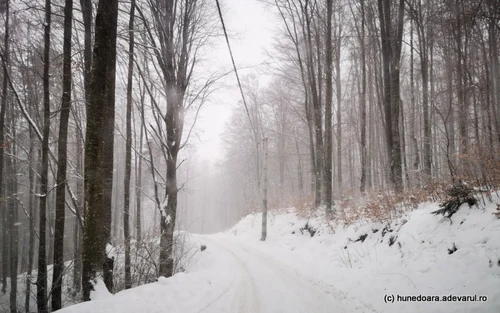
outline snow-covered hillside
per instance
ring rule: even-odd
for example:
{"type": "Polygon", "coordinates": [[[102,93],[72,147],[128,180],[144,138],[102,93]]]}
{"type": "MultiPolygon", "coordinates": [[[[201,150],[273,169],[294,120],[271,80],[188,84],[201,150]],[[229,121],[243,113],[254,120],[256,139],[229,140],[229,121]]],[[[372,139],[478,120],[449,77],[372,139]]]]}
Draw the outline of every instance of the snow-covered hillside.
{"type": "Polygon", "coordinates": [[[112,295],[108,294],[104,286],[98,286],[91,302],[69,307],[60,312],[66,313],[103,312],[229,312],[267,313],[276,312],[406,312],[469,312],[500,312],[500,221],[492,213],[496,210],[496,203],[470,208],[465,205],[450,219],[429,214],[439,207],[435,204],[426,204],[400,218],[387,223],[362,221],[350,226],[343,226],[327,222],[325,216],[320,212],[309,218],[299,216],[293,209],[270,213],[269,220],[268,241],[260,242],[261,214],[253,214],[245,217],[229,231],[211,236],[192,235],[189,240],[191,245],[207,245],[206,250],[197,254],[187,266],[186,271],[167,279],[162,278],[157,282],[112,295]],[[487,301],[443,301],[398,301],[398,296],[407,296],[436,296],[450,300],[455,296],[487,296],[487,301]],[[395,296],[394,304],[388,296],[395,296]]]}
{"type": "MultiPolygon", "coordinates": [[[[302,274],[330,285],[370,305],[378,312],[500,312],[500,221],[492,213],[497,208],[493,202],[485,206],[468,208],[466,204],[450,219],[429,214],[439,208],[436,204],[425,204],[401,218],[388,223],[359,222],[347,227],[327,223],[321,214],[308,220],[300,217],[292,210],[270,215],[268,243],[254,243],[256,247],[274,255],[281,254],[280,260],[300,270],[302,274]],[[427,296],[472,295],[487,295],[487,302],[396,302],[388,304],[384,302],[384,295],[427,296]],[[313,238],[304,227],[307,223],[316,230],[313,238]]],[[[249,242],[259,237],[260,214],[254,214],[246,217],[229,232],[235,236],[249,242]]]]}

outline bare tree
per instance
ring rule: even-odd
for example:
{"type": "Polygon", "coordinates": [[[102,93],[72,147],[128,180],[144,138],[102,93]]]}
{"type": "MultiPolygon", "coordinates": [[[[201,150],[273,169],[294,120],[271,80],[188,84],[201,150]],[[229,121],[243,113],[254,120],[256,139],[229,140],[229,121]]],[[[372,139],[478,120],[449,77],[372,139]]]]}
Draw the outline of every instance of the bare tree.
{"type": "Polygon", "coordinates": [[[50,59],[51,21],[51,0],[45,0],[45,18],[44,41],[43,68],[43,102],[44,106],[43,117],[42,161],[41,183],[39,203],[39,235],[38,264],[37,287],[37,305],[39,313],[44,313],[48,312],[47,293],[47,266],[46,243],[46,215],[48,187],[49,153],[50,119],[50,59]]]}
{"type": "Polygon", "coordinates": [[[72,84],[71,63],[72,61],[71,52],[73,0],[65,0],[64,17],[64,37],[63,52],[64,58],[63,63],[63,87],[58,142],[58,158],[56,200],[56,214],[54,240],[54,254],[52,286],[51,298],[52,302],[52,310],[59,310],[62,306],[62,285],[64,270],[64,242],[66,193],[67,147],[69,119],[71,107],[71,92],[72,84]]]}
{"type": "MultiPolygon", "coordinates": [[[[8,86],[7,82],[9,58],[10,51],[9,46],[9,17],[10,1],[5,1],[5,27],[2,63],[3,72],[2,93],[0,113],[0,197],[4,198],[5,191],[3,190],[4,172],[4,150],[6,146],[4,133],[5,129],[5,119],[7,104],[7,100],[8,86]]],[[[0,201],[2,233],[2,266],[1,270],[2,278],[2,291],[5,295],[6,289],[9,263],[8,258],[8,253],[9,249],[7,232],[8,228],[7,217],[7,210],[5,201],[0,201]]]]}
{"type": "Polygon", "coordinates": [[[432,1],[427,0],[423,2],[422,0],[418,0],[414,1],[406,1],[410,12],[410,16],[415,23],[417,32],[418,51],[420,60],[422,83],[422,101],[424,125],[424,149],[423,153],[424,157],[424,172],[426,175],[426,179],[430,178],[431,174],[432,158],[431,145],[432,147],[431,136],[430,109],[429,96],[429,62],[430,38],[432,27],[432,25],[429,20],[429,17],[431,9],[432,1]]]}
{"type": "Polygon", "coordinates": [[[85,197],[86,201],[84,234],[83,241],[83,266],[82,273],[83,299],[86,301],[90,300],[90,292],[92,288],[92,280],[97,277],[97,272],[102,271],[107,288],[112,291],[112,267],[114,261],[107,248],[110,243],[111,213],[110,201],[111,197],[113,162],[112,163],[114,120],[115,69],[116,57],[116,41],[118,6],[118,0],[105,1],[100,0],[98,5],[95,26],[95,43],[92,64],[92,74],[90,79],[87,109],[87,127],[85,145],[85,197]]]}
{"type": "Polygon", "coordinates": [[[12,144],[9,145],[9,156],[5,159],[6,176],[6,191],[9,231],[9,252],[10,258],[9,262],[10,282],[10,295],[9,300],[11,313],[17,313],[18,280],[17,282],[19,255],[19,233],[18,210],[16,198],[17,198],[17,186],[16,163],[17,152],[16,151],[16,127],[13,106],[11,103],[10,108],[8,123],[5,128],[9,129],[10,135],[13,140],[12,144]]]}
{"type": "Polygon", "coordinates": [[[402,42],[402,38],[404,23],[404,0],[400,0],[396,5],[398,15],[394,16],[392,6],[392,0],[378,0],[378,5],[382,46],[383,64],[384,94],[384,109],[387,145],[388,153],[390,160],[390,177],[393,188],[397,191],[402,191],[403,187],[401,146],[399,121],[400,119],[400,63],[402,42]]]}
{"type": "Polygon", "coordinates": [[[186,110],[192,103],[185,103],[186,97],[186,91],[190,83],[194,68],[197,62],[197,54],[200,48],[206,41],[208,30],[203,29],[205,16],[206,2],[201,0],[189,0],[178,3],[168,1],[148,0],[148,8],[153,16],[153,23],[149,22],[142,10],[137,10],[145,26],[149,43],[153,46],[153,53],[161,80],[161,93],[166,101],[166,111],[162,112],[158,105],[153,106],[156,113],[162,120],[157,120],[156,127],[152,130],[160,141],[160,146],[163,151],[166,165],[164,200],[159,204],[161,233],[160,240],[160,254],[159,275],[168,277],[172,275],[174,270],[173,246],[174,242],[174,234],[177,212],[178,193],[177,178],[178,154],[183,145],[182,138],[184,127],[184,117],[186,110]]]}
{"type": "Polygon", "coordinates": [[[366,88],[367,84],[366,73],[366,55],[365,32],[365,4],[364,0],[360,0],[361,27],[356,27],[361,53],[361,80],[360,105],[360,143],[361,165],[360,163],[361,174],[360,191],[364,192],[366,188],[367,172],[367,138],[366,134],[367,120],[366,88]]]}
{"type": "Polygon", "coordinates": [[[333,144],[332,114],[333,88],[332,82],[333,78],[333,62],[332,39],[332,29],[333,7],[333,0],[326,0],[327,8],[326,39],[325,43],[326,47],[325,51],[326,55],[326,88],[325,121],[325,148],[326,152],[325,165],[325,205],[329,211],[332,207],[333,202],[332,199],[332,174],[333,156],[332,152],[333,148],[333,144]]]}
{"type": "Polygon", "coordinates": [[[129,59],[128,68],[127,91],[126,128],[126,155],[125,166],[124,189],[124,226],[125,264],[125,289],[131,288],[132,285],[130,273],[130,236],[129,223],[130,187],[131,165],[132,133],[132,117],[131,119],[132,107],[133,69],[134,63],[134,28],[135,6],[135,0],[132,0],[130,9],[129,28],[129,59]]]}

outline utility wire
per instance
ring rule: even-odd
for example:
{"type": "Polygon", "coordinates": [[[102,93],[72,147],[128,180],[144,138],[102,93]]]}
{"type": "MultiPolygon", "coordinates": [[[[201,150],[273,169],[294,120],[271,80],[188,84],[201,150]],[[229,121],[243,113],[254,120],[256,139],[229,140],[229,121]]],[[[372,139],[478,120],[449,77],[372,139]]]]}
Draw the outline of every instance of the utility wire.
{"type": "Polygon", "coordinates": [[[249,118],[250,125],[253,131],[256,138],[257,139],[256,133],[257,135],[257,133],[252,121],[248,108],[245,96],[242,87],[233,55],[232,51],[228,37],[225,25],[220,6],[219,1],[220,0],[215,0],[216,2],[217,7],[224,34],[228,48],[232,63],[236,77],[239,88],[248,118],[249,118]]]}

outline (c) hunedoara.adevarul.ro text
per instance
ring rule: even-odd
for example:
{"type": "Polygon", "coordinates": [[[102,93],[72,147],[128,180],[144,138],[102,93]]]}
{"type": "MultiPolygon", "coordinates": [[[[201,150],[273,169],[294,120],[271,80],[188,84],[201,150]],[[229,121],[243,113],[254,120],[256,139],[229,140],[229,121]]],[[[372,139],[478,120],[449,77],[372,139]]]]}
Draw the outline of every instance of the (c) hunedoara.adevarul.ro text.
{"type": "Polygon", "coordinates": [[[389,295],[385,295],[384,298],[385,303],[404,302],[485,302],[489,299],[484,295],[443,295],[439,296],[435,295],[395,295],[391,294],[389,295]]]}

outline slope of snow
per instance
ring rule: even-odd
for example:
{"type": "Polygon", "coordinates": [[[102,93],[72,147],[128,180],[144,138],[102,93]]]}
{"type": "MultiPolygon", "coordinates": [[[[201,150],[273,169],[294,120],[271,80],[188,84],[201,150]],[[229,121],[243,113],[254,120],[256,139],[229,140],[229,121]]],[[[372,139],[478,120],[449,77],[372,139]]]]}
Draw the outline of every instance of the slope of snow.
{"type": "MultiPolygon", "coordinates": [[[[220,290],[225,290],[232,280],[232,276],[224,275],[225,270],[230,264],[226,263],[224,259],[219,259],[218,253],[210,246],[206,251],[195,256],[191,261],[186,272],[180,272],[169,278],[160,277],[158,282],[148,284],[120,292],[114,295],[110,294],[102,282],[98,282],[95,287],[96,291],[91,293],[91,301],[68,307],[58,312],[65,313],[82,313],[113,312],[127,313],[146,312],[150,313],[171,312],[196,312],[219,295],[220,290]]],[[[190,239],[192,245],[199,245],[197,236],[190,239]]]]}
{"type": "Polygon", "coordinates": [[[497,205],[492,203],[486,206],[468,208],[464,206],[450,219],[429,214],[439,208],[436,204],[427,204],[401,218],[390,223],[359,222],[348,227],[327,224],[320,215],[308,220],[297,216],[293,210],[270,215],[267,242],[263,243],[256,241],[260,234],[261,215],[257,214],[248,215],[229,231],[234,237],[243,239],[255,249],[270,253],[312,279],[323,282],[373,306],[378,312],[500,312],[500,221],[492,215],[497,205]],[[404,302],[384,303],[385,295],[429,296],[445,296],[480,295],[487,296],[487,302],[404,302]],[[307,223],[318,230],[313,238],[304,228],[307,223]],[[454,246],[458,249],[451,254],[447,251],[454,246]],[[367,235],[364,241],[356,241],[363,235],[367,235]]]}

